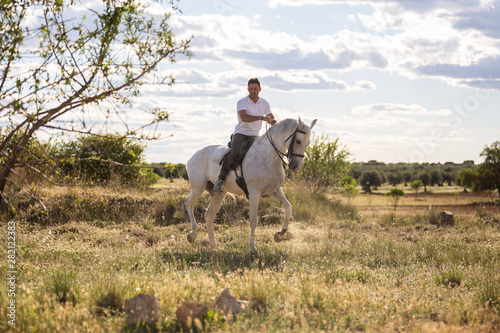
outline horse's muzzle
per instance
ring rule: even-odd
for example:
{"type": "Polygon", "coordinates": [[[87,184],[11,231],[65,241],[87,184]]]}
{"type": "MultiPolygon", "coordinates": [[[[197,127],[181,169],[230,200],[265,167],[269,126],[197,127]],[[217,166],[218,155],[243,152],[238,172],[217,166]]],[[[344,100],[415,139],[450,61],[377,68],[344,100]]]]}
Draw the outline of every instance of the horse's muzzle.
{"type": "Polygon", "coordinates": [[[302,166],[301,160],[294,158],[290,161],[289,168],[292,172],[296,172],[300,170],[302,166]]]}

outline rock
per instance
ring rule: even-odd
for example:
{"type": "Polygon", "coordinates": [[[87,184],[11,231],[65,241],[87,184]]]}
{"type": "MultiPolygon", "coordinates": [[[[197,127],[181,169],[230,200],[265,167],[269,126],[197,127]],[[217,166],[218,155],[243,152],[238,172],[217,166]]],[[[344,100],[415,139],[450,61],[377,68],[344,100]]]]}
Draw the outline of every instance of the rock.
{"type": "Polygon", "coordinates": [[[188,328],[192,327],[196,319],[202,323],[206,315],[207,315],[208,307],[203,304],[195,302],[188,302],[184,301],[175,312],[177,320],[181,322],[184,326],[188,328]]]}
{"type": "Polygon", "coordinates": [[[226,288],[220,295],[214,304],[214,308],[219,309],[226,315],[230,313],[235,314],[242,312],[246,305],[245,302],[241,301],[230,295],[229,289],[226,288]]]}
{"type": "Polygon", "coordinates": [[[450,226],[454,225],[454,218],[452,213],[447,211],[442,211],[438,216],[438,225],[441,226],[450,226]]]}
{"type": "Polygon", "coordinates": [[[125,312],[127,315],[127,319],[126,321],[127,325],[137,325],[138,322],[143,323],[149,324],[157,322],[161,320],[161,307],[157,299],[150,295],[142,294],[138,294],[132,298],[125,301],[125,312]]]}

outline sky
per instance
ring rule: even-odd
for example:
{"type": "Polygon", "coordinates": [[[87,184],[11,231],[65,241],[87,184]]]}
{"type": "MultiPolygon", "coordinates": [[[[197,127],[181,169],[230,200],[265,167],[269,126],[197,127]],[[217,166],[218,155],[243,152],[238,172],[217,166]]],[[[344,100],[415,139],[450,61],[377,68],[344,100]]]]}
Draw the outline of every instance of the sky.
{"type": "MultiPolygon", "coordinates": [[[[180,0],[180,11],[173,14],[169,23],[178,40],[193,37],[190,50],[195,54],[191,59],[181,55],[175,64],[161,64],[160,71],[165,74],[173,74],[178,81],[173,87],[149,86],[142,88],[138,103],[141,108],[162,107],[170,112],[170,121],[160,127],[165,139],[150,143],[145,155],[148,162],[185,163],[198,149],[211,144],[226,144],[237,122],[236,102],[247,95],[246,86],[249,78],[258,77],[262,86],[261,96],[270,103],[272,112],[278,119],[299,118],[308,123],[317,118],[314,135],[326,134],[331,141],[337,138],[352,153],[352,161],[359,162],[374,160],[390,163],[403,162],[460,162],[465,160],[484,161],[480,154],[484,147],[500,139],[500,0],[343,1],[339,0],[180,0]]],[[[153,13],[161,11],[160,4],[152,3],[148,10],[153,13]]]]}

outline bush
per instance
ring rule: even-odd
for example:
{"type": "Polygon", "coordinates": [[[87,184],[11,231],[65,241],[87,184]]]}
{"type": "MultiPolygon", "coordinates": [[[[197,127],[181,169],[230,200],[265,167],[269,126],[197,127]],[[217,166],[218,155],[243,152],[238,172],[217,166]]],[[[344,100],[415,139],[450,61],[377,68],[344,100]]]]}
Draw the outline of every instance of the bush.
{"type": "Polygon", "coordinates": [[[415,192],[415,201],[417,198],[419,189],[424,186],[423,182],[420,180],[414,180],[410,185],[410,186],[415,192]]]}
{"type": "Polygon", "coordinates": [[[337,186],[340,181],[350,169],[350,163],[348,160],[351,154],[345,147],[341,145],[338,138],[334,141],[329,141],[327,136],[322,135],[319,137],[315,137],[310,145],[306,149],[304,161],[302,169],[297,174],[297,178],[305,183],[310,191],[316,194],[321,193],[332,187],[337,186]]]}
{"type": "Polygon", "coordinates": [[[358,193],[358,189],[357,187],[358,185],[357,180],[349,176],[347,176],[341,181],[342,189],[342,194],[348,199],[348,203],[350,204],[352,200],[358,193]]]}
{"type": "Polygon", "coordinates": [[[398,202],[399,202],[400,198],[404,196],[405,194],[404,190],[403,190],[399,188],[393,188],[388,192],[387,191],[386,196],[391,198],[394,204],[394,210],[396,210],[398,202]]]}
{"type": "Polygon", "coordinates": [[[137,186],[144,185],[148,186],[153,184],[160,178],[150,169],[142,169],[138,166],[143,162],[143,156],[145,145],[133,140],[118,136],[106,135],[108,136],[80,136],[76,140],[65,143],[61,149],[61,155],[70,157],[62,160],[59,165],[62,175],[69,181],[79,180],[93,184],[105,186],[110,184],[115,180],[120,184],[137,186]]]}

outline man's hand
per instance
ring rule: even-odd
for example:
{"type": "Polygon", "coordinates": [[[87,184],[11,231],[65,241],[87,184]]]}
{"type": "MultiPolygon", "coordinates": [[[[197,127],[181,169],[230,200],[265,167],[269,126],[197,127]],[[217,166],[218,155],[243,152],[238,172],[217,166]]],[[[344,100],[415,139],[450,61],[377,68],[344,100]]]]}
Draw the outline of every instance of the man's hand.
{"type": "Polygon", "coordinates": [[[273,114],[271,113],[269,114],[264,116],[263,121],[265,121],[272,126],[273,125],[277,122],[275,119],[273,114]]]}
{"type": "Polygon", "coordinates": [[[266,115],[264,115],[262,120],[270,124],[271,124],[274,119],[266,115]]]}

